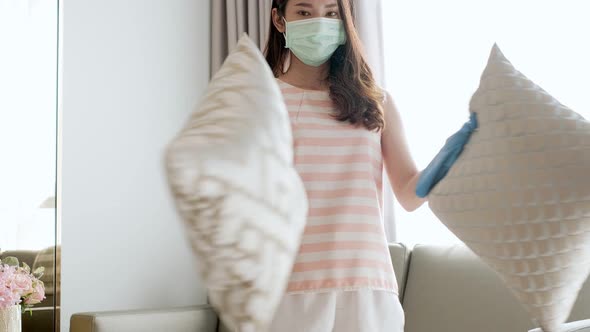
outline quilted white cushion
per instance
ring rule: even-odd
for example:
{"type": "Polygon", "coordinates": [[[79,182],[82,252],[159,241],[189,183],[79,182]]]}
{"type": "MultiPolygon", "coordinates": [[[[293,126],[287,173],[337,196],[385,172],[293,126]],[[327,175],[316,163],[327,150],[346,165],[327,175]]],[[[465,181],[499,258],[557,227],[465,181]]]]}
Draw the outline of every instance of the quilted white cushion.
{"type": "Polygon", "coordinates": [[[293,144],[288,115],[280,90],[263,56],[248,36],[243,36],[220,70],[214,77],[200,106],[193,114],[186,126],[168,148],[166,158],[168,178],[179,211],[185,221],[192,246],[200,261],[203,278],[208,288],[211,303],[218,311],[223,321],[234,331],[266,331],[283,294],[300,241],[307,213],[307,202],[303,185],[293,166],[293,144]]]}
{"type": "Polygon", "coordinates": [[[470,109],[478,115],[479,127],[446,178],[435,187],[429,198],[429,206],[442,222],[498,273],[528,311],[533,321],[547,332],[557,331],[567,319],[578,293],[590,270],[590,123],[555,99],[516,70],[495,44],[480,84],[470,103],[470,109]]]}

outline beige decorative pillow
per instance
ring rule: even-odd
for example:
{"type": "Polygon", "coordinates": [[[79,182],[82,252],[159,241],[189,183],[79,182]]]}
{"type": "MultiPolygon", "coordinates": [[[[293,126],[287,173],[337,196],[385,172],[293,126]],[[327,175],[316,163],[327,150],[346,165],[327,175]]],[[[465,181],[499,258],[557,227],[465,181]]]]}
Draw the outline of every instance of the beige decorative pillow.
{"type": "Polygon", "coordinates": [[[480,86],[472,98],[469,108],[478,115],[479,128],[472,136],[465,149],[444,180],[435,187],[429,198],[430,207],[440,220],[498,273],[528,311],[534,322],[546,332],[558,331],[560,325],[566,321],[580,289],[590,270],[590,123],[555,99],[516,70],[495,44],[487,66],[482,76],[480,86]]]}
{"type": "Polygon", "coordinates": [[[243,36],[218,73],[213,77],[203,101],[186,126],[168,148],[166,156],[168,179],[179,211],[185,221],[192,246],[200,261],[204,281],[209,290],[210,300],[227,326],[236,331],[266,331],[283,294],[300,241],[307,214],[307,201],[303,185],[293,166],[293,142],[288,114],[278,85],[261,53],[248,36],[243,36]]]}

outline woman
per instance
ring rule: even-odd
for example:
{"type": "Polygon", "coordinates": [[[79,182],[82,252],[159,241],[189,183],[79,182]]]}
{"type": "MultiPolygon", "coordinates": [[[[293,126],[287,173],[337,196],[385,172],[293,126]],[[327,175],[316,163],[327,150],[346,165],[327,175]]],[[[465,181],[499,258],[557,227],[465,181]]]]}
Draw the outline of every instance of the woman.
{"type": "Polygon", "coordinates": [[[293,129],[295,152],[295,165],[305,185],[310,205],[308,220],[300,248],[284,298],[276,314],[271,331],[288,332],[360,332],[403,331],[404,314],[398,298],[398,288],[392,266],[382,222],[382,170],[384,165],[398,200],[408,212],[416,209],[426,201],[416,196],[415,189],[420,175],[409,153],[399,114],[391,98],[376,83],[369,67],[363,57],[361,44],[353,23],[353,8],[350,0],[273,0],[269,40],[265,51],[267,60],[277,78],[287,104],[293,129]]]}

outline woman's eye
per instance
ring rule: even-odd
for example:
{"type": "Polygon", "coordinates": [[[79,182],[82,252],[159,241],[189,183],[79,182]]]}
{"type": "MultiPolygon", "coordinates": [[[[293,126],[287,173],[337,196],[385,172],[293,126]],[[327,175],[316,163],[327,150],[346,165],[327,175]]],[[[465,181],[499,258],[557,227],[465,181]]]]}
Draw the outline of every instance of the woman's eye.
{"type": "Polygon", "coordinates": [[[305,16],[310,16],[311,14],[309,12],[305,11],[300,11],[299,10],[298,15],[305,16]]]}
{"type": "Polygon", "coordinates": [[[338,17],[339,13],[338,15],[338,12],[332,11],[334,12],[330,12],[326,15],[329,17],[338,17]]]}

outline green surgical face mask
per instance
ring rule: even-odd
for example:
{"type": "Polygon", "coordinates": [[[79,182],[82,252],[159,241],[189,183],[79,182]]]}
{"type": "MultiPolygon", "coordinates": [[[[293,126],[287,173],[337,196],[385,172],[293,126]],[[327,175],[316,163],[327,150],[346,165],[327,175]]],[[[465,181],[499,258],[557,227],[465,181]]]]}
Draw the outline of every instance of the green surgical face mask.
{"type": "Polygon", "coordinates": [[[327,62],[339,46],[346,44],[346,34],[344,28],[343,23],[340,19],[320,18],[315,18],[311,19],[307,19],[290,22],[286,22],[286,31],[285,33],[286,45],[298,59],[307,65],[317,67],[327,62]]]}

